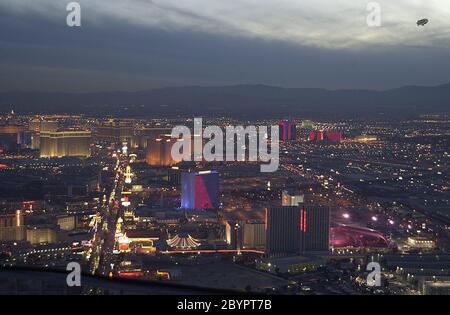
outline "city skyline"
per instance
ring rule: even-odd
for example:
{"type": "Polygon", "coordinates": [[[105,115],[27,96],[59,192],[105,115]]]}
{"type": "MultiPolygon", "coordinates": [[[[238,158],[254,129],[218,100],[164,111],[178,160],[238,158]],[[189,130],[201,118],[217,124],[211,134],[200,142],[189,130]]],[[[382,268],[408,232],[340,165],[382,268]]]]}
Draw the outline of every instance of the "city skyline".
{"type": "MultiPolygon", "coordinates": [[[[117,281],[137,279],[148,284],[146,293],[152,293],[152,284],[171,285],[196,285],[197,294],[208,289],[220,292],[302,295],[318,294],[397,295],[448,294],[449,235],[448,162],[449,120],[446,114],[417,116],[411,120],[331,119],[306,120],[298,118],[242,120],[219,116],[207,119],[209,124],[222,127],[253,124],[274,125],[279,128],[280,167],[273,173],[261,173],[260,160],[218,161],[173,161],[168,154],[174,142],[166,141],[164,146],[156,145],[174,128],[193,120],[185,116],[174,118],[110,118],[85,115],[55,115],[17,114],[0,115],[0,274],[20,282],[22,278],[12,272],[18,268],[37,268],[46,274],[42,281],[70,292],[104,294],[115,292],[109,281],[103,278],[102,289],[93,290],[87,275],[111,278],[117,281]],[[79,266],[86,285],[69,290],[71,282],[45,278],[67,266],[79,266]],[[384,267],[383,273],[372,279],[368,274],[372,266],[384,267]]],[[[125,282],[120,284],[122,294],[138,293],[125,282]]],[[[9,294],[8,280],[0,289],[9,294]]],[[[250,150],[250,143],[242,142],[246,152],[250,150]]],[[[25,293],[34,294],[36,287],[32,286],[25,293]]]]}

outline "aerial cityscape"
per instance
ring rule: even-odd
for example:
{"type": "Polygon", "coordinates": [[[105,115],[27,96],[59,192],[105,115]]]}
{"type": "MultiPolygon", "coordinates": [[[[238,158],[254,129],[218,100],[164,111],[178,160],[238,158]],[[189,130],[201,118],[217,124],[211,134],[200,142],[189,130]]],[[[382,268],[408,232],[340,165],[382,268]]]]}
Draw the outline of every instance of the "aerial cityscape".
{"type": "MultiPolygon", "coordinates": [[[[346,294],[416,294],[441,291],[449,274],[449,174],[448,169],[450,122],[448,116],[425,116],[409,121],[341,121],[280,120],[280,168],[274,173],[261,173],[258,162],[175,162],[170,155],[174,141],[169,137],[172,127],[193,119],[138,119],[94,118],[70,115],[17,115],[12,112],[2,116],[0,137],[2,148],[0,160],[2,267],[27,266],[56,269],[76,260],[89,273],[116,278],[136,278],[235,290],[251,290],[256,292],[346,294]],[[379,287],[368,287],[365,282],[368,272],[365,267],[372,260],[382,265],[383,284],[379,287]]],[[[224,126],[243,122],[222,118],[210,119],[211,124],[224,126]]],[[[274,121],[259,121],[260,126],[274,121]]]]}
{"type": "MultiPolygon", "coordinates": [[[[245,27],[230,27],[229,12],[214,0],[209,10],[223,12],[223,32],[211,28],[211,11],[199,9],[199,18],[185,6],[166,0],[149,5],[173,13],[174,28],[166,27],[163,12],[153,25],[115,2],[122,14],[105,11],[87,0],[62,9],[61,26],[55,26],[55,18],[33,7],[31,13],[9,0],[0,5],[0,59],[0,256],[0,295],[121,295],[140,294],[159,295],[249,294],[270,295],[450,295],[450,63],[437,57],[450,49],[450,39],[432,27],[442,20],[437,2],[428,2],[427,16],[417,15],[421,7],[414,8],[409,27],[399,28],[402,32],[428,32],[415,49],[428,50],[432,56],[423,56],[423,62],[433,70],[407,70],[416,65],[418,56],[408,45],[418,34],[396,40],[388,36],[381,46],[397,47],[407,57],[387,61],[385,53],[365,51],[375,36],[354,32],[354,39],[344,43],[341,33],[297,38],[308,49],[318,50],[301,56],[317,63],[317,68],[300,75],[303,63],[292,57],[294,39],[280,38],[256,17],[253,26],[245,24],[245,17],[238,15],[236,23],[245,27]],[[140,21],[126,26],[136,34],[118,28],[114,39],[105,39],[106,30],[93,22],[126,19],[140,21]],[[43,22],[36,42],[24,17],[43,22]],[[326,58],[332,49],[336,54],[334,69],[322,68],[320,58],[326,58]],[[361,57],[342,71],[343,54],[361,53],[361,57]],[[140,40],[145,30],[161,47],[146,47],[140,40]],[[68,23],[80,6],[83,10],[80,26],[68,23]],[[235,68],[229,62],[239,54],[249,65],[237,59],[235,68]],[[360,65],[373,53],[374,65],[360,65]],[[376,67],[393,65],[381,75],[376,67]],[[178,36],[192,37],[192,47],[178,36]],[[272,45],[286,51],[282,54],[266,47],[272,45]],[[149,63],[141,59],[141,53],[151,55],[149,63]],[[7,33],[4,28],[17,29],[16,36],[7,33]],[[206,48],[203,41],[212,41],[214,48],[206,48]],[[66,34],[73,44],[61,42],[66,34]],[[267,73],[258,68],[268,63],[267,73]],[[158,31],[170,37],[158,38],[158,31]],[[267,49],[265,56],[255,51],[267,49]],[[216,60],[211,56],[222,49],[216,60]],[[136,48],[127,47],[135,40],[136,48]]],[[[132,0],[128,9],[150,9],[132,0]]],[[[268,15],[267,22],[282,27],[276,16],[268,15]]],[[[363,3],[363,23],[372,8],[363,3]]],[[[298,36],[285,24],[287,36],[298,36]]],[[[43,1],[43,6],[50,11],[52,1],[43,1]]],[[[257,13],[264,14],[267,4],[262,4],[257,13]]],[[[326,13],[318,0],[317,12],[326,13]]],[[[286,0],[286,9],[296,5],[286,0]]],[[[334,28],[331,22],[323,27],[334,28]]]]}

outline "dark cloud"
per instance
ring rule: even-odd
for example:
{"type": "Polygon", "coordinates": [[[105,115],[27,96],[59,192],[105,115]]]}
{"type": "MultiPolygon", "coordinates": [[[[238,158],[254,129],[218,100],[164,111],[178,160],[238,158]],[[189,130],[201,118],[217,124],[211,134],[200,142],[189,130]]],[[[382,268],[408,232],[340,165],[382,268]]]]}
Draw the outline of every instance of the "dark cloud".
{"type": "Polygon", "coordinates": [[[50,19],[40,14],[9,11],[0,14],[0,90],[55,90],[78,91],[117,90],[138,90],[171,85],[217,85],[247,83],[256,83],[292,87],[361,88],[379,89],[411,84],[432,85],[450,81],[449,48],[436,46],[411,46],[400,44],[369,44],[358,47],[328,48],[291,42],[284,39],[236,36],[189,29],[168,30],[133,24],[104,16],[99,23],[96,16],[87,12],[81,28],[70,28],[65,25],[65,16],[50,19]]]}

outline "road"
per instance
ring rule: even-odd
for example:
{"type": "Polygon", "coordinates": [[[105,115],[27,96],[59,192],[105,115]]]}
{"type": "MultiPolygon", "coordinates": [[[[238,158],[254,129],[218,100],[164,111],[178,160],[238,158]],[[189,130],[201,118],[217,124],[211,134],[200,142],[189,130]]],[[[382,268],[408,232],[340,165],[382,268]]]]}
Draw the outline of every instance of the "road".
{"type": "Polygon", "coordinates": [[[115,229],[118,219],[121,215],[122,211],[121,204],[121,195],[124,184],[124,174],[128,164],[128,160],[125,155],[117,154],[117,159],[115,167],[115,175],[114,184],[111,190],[108,198],[101,208],[101,218],[97,227],[97,231],[94,233],[92,241],[92,252],[90,258],[90,272],[97,275],[108,276],[113,268],[111,265],[114,261],[114,256],[113,252],[115,243],[115,229]]]}

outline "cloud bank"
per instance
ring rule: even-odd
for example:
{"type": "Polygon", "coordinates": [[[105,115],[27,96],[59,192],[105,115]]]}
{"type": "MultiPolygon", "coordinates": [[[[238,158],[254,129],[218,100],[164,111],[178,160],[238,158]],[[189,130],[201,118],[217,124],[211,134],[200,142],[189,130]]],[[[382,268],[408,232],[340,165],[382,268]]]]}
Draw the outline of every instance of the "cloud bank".
{"type": "MultiPolygon", "coordinates": [[[[85,23],[99,27],[108,27],[112,22],[151,28],[157,28],[172,31],[199,31],[215,34],[272,40],[282,40],[294,43],[330,48],[359,47],[366,45],[391,45],[395,44],[416,45],[450,45],[450,6],[443,0],[384,0],[376,1],[381,7],[381,27],[367,27],[366,20],[368,13],[367,4],[372,1],[356,0],[233,0],[227,1],[215,0],[80,0],[83,14],[86,19],[85,23]],[[428,16],[432,22],[424,28],[418,28],[415,24],[416,20],[428,16]]],[[[32,13],[44,16],[50,19],[63,21],[65,17],[64,6],[69,2],[50,0],[5,0],[0,5],[3,9],[18,13],[32,13]]]]}
{"type": "Polygon", "coordinates": [[[82,28],[69,28],[66,24],[66,6],[71,0],[2,0],[0,4],[0,90],[21,89],[79,91],[114,90],[134,90],[172,85],[214,85],[248,83],[259,83],[292,87],[361,88],[386,88],[409,84],[433,85],[450,81],[450,5],[441,0],[381,0],[381,27],[369,27],[366,22],[368,1],[356,0],[98,0],[80,0],[82,28]],[[417,27],[416,20],[427,17],[431,22],[424,27],[417,27]]]}

